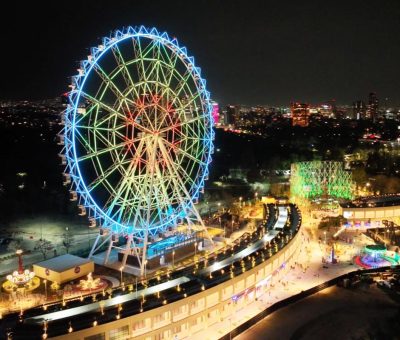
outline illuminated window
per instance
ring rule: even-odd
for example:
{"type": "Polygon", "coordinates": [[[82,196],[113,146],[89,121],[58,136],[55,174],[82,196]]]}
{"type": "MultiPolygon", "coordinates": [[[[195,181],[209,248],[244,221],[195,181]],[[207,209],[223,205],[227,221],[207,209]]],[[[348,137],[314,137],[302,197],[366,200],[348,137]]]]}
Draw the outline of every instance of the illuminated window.
{"type": "Polygon", "coordinates": [[[109,340],[125,340],[129,338],[129,329],[127,325],[110,331],[109,334],[109,340]]]}
{"type": "Polygon", "coordinates": [[[136,321],[133,325],[133,330],[136,331],[138,330],[146,327],[146,322],[143,320],[138,320],[140,321],[136,321]]]}
{"type": "Polygon", "coordinates": [[[162,340],[170,338],[168,334],[168,331],[166,331],[155,335],[154,338],[154,340],[162,340]]]}
{"type": "Polygon", "coordinates": [[[97,334],[90,336],[84,338],[84,340],[105,340],[105,333],[100,333],[98,334],[97,334]]]}
{"type": "Polygon", "coordinates": [[[167,320],[168,316],[168,312],[164,312],[166,313],[162,313],[157,315],[153,318],[154,323],[156,324],[164,321],[167,320]]]}
{"type": "Polygon", "coordinates": [[[180,325],[176,326],[175,325],[174,330],[175,335],[176,333],[180,333],[182,330],[182,326],[180,325]]]}
{"type": "Polygon", "coordinates": [[[188,306],[186,305],[184,305],[179,307],[173,311],[173,315],[175,316],[179,315],[183,313],[187,313],[187,308],[188,306]]]}

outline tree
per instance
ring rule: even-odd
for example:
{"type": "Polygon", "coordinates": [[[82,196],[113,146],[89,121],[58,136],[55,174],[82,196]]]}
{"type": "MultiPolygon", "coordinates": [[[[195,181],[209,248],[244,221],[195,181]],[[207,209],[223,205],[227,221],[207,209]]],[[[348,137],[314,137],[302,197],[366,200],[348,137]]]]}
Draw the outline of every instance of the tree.
{"type": "Polygon", "coordinates": [[[48,258],[47,257],[47,253],[53,249],[54,247],[50,240],[43,239],[41,238],[36,242],[34,250],[37,250],[42,253],[44,259],[48,258]]]}
{"type": "Polygon", "coordinates": [[[70,248],[74,242],[74,235],[72,234],[67,230],[67,232],[63,234],[62,238],[62,242],[63,246],[66,250],[67,255],[69,253],[70,248]]]}
{"type": "Polygon", "coordinates": [[[19,249],[23,249],[22,240],[22,238],[15,238],[8,244],[7,249],[8,251],[15,252],[19,249]]]}

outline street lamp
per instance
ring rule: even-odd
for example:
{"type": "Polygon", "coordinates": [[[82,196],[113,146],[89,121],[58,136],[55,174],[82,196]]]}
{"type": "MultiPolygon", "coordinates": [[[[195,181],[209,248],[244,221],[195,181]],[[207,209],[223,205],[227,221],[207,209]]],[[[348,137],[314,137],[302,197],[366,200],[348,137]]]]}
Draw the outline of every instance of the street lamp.
{"type": "Polygon", "coordinates": [[[228,318],[229,322],[229,339],[231,339],[232,331],[231,333],[232,329],[232,322],[231,317],[228,318]]]}
{"type": "Polygon", "coordinates": [[[47,280],[45,279],[43,280],[45,287],[45,298],[47,302],[47,280]]]}
{"type": "Polygon", "coordinates": [[[173,269],[174,267],[174,260],[175,252],[173,249],[172,256],[172,261],[173,259],[172,264],[173,269]]]}
{"type": "Polygon", "coordinates": [[[122,286],[123,283],[123,272],[124,266],[121,266],[120,269],[120,280],[122,286]]]}
{"type": "Polygon", "coordinates": [[[195,247],[194,251],[195,249],[195,257],[196,259],[197,247],[197,242],[194,243],[194,249],[195,247]]]}
{"type": "Polygon", "coordinates": [[[258,194],[258,192],[255,192],[254,197],[255,195],[255,204],[257,202],[258,194]]]}

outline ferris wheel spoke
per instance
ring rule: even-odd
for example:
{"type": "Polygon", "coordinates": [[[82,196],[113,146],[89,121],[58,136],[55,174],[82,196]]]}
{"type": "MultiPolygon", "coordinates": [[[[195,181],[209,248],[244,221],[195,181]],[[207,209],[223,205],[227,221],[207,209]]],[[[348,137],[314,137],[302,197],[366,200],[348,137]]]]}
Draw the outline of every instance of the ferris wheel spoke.
{"type": "MultiPolygon", "coordinates": [[[[143,180],[139,179],[142,177],[134,176],[135,173],[137,164],[136,163],[131,172],[129,185],[124,189],[124,193],[125,193],[123,198],[121,198],[121,202],[120,206],[126,207],[130,207],[130,202],[135,201],[140,202],[140,196],[145,196],[147,195],[141,192],[143,185],[143,180]]],[[[124,220],[129,221],[132,217],[133,209],[129,208],[124,210],[120,209],[118,216],[119,219],[123,218],[124,220]]]]}
{"type": "MultiPolygon", "coordinates": [[[[192,78],[192,74],[191,72],[187,72],[183,75],[179,75],[178,83],[176,87],[173,90],[173,91],[175,95],[176,96],[174,101],[172,103],[174,104],[174,102],[180,95],[184,88],[186,87],[189,89],[188,84],[188,81],[192,78]]],[[[189,91],[189,92],[191,96],[193,95],[190,90],[189,91]]]]}
{"type": "Polygon", "coordinates": [[[128,100],[124,95],[119,88],[110,77],[102,68],[99,64],[95,63],[93,68],[97,74],[106,86],[106,88],[108,88],[113,92],[116,97],[117,98],[125,100],[128,100]]]}
{"type": "MultiPolygon", "coordinates": [[[[97,99],[84,92],[82,92],[82,96],[88,100],[93,104],[98,106],[102,108],[108,112],[111,113],[123,121],[127,119],[126,115],[123,114],[117,110],[97,99]]],[[[140,124],[135,121],[134,125],[138,128],[143,132],[147,132],[149,133],[153,132],[149,129],[140,124]]],[[[106,119],[110,119],[113,117],[106,117],[106,119]]],[[[104,123],[104,121],[101,122],[104,123]]]]}
{"type": "Polygon", "coordinates": [[[100,149],[95,151],[96,150],[90,149],[93,151],[90,153],[76,158],[77,162],[81,162],[88,159],[95,157],[97,157],[103,154],[108,153],[112,151],[117,150],[126,146],[127,142],[126,142],[116,145],[112,145],[108,147],[100,149]]]}
{"type": "Polygon", "coordinates": [[[197,163],[202,166],[206,166],[206,163],[203,162],[195,157],[184,150],[180,148],[178,148],[167,140],[163,139],[163,143],[164,143],[173,149],[176,153],[180,154],[197,163]]]}
{"type": "Polygon", "coordinates": [[[105,132],[109,133],[114,134],[121,138],[121,140],[126,140],[126,136],[117,130],[125,126],[116,127],[114,128],[110,127],[106,128],[104,127],[100,127],[77,125],[79,126],[76,126],[77,129],[81,129],[89,131],[92,133],[92,134],[101,132],[99,133],[105,132]]]}
{"type": "MultiPolygon", "coordinates": [[[[102,171],[99,177],[98,177],[88,185],[87,186],[88,191],[89,193],[94,190],[97,186],[101,184],[105,181],[107,181],[107,178],[111,175],[118,169],[126,164],[130,162],[130,160],[123,160],[119,162],[110,166],[106,171],[102,171]]],[[[112,185],[108,182],[108,187],[112,189],[113,189],[112,185]]]]}
{"type": "Polygon", "coordinates": [[[150,88],[148,86],[148,80],[146,76],[146,68],[144,64],[144,59],[148,51],[148,47],[144,51],[142,48],[140,39],[133,39],[135,58],[140,62],[138,63],[142,66],[137,68],[138,73],[139,77],[139,81],[141,81],[143,86],[144,87],[143,92],[150,92],[150,88]],[[144,52],[147,51],[146,53],[144,52]]]}
{"type": "Polygon", "coordinates": [[[192,176],[194,175],[189,172],[187,172],[185,168],[184,169],[182,165],[178,165],[176,166],[177,172],[181,174],[181,178],[183,178],[184,183],[189,183],[191,187],[194,186],[196,186],[196,184],[191,177],[192,176]]]}
{"type": "Polygon", "coordinates": [[[131,89],[136,92],[135,93],[137,97],[139,94],[136,90],[135,82],[132,78],[131,74],[128,69],[125,60],[120,51],[119,47],[115,44],[111,49],[112,51],[117,64],[121,71],[127,88],[131,89]]]}
{"type": "Polygon", "coordinates": [[[175,124],[159,130],[159,133],[170,132],[168,131],[175,130],[180,127],[183,127],[190,124],[197,122],[200,122],[204,119],[200,116],[198,117],[197,117],[187,121],[181,121],[177,124],[175,124]]]}
{"type": "Polygon", "coordinates": [[[191,98],[186,101],[188,102],[185,102],[181,103],[183,102],[177,98],[179,98],[177,94],[175,94],[175,98],[172,104],[173,104],[176,110],[180,112],[184,115],[189,114],[187,115],[192,115],[193,110],[192,109],[192,105],[194,105],[196,109],[195,111],[197,112],[198,111],[196,103],[196,101],[201,101],[201,98],[199,98],[200,94],[199,95],[198,93],[189,97],[191,98]],[[176,105],[177,101],[178,100],[180,105],[176,105]],[[188,108],[191,111],[187,112],[188,108]]]}
{"type": "Polygon", "coordinates": [[[168,207],[168,205],[172,205],[166,188],[170,183],[171,180],[166,178],[162,176],[159,166],[159,164],[156,164],[156,173],[158,180],[160,184],[159,186],[160,186],[162,193],[162,197],[164,200],[165,201],[163,205],[164,207],[168,207]]]}
{"type": "Polygon", "coordinates": [[[181,190],[182,191],[176,191],[178,199],[179,198],[180,203],[187,202],[191,202],[192,199],[180,176],[177,172],[177,170],[171,165],[174,164],[174,163],[171,158],[162,141],[163,140],[159,140],[159,143],[160,149],[163,154],[166,161],[167,168],[169,169],[170,173],[175,185],[174,188],[175,190],[179,188],[180,186],[181,190]]]}
{"type": "Polygon", "coordinates": [[[125,176],[121,177],[120,183],[117,186],[117,190],[113,198],[111,203],[108,208],[108,211],[111,212],[119,200],[121,196],[129,187],[128,186],[130,182],[134,176],[134,171],[135,171],[138,164],[138,162],[142,155],[142,150],[146,139],[142,139],[140,142],[136,152],[134,158],[130,160],[130,163],[128,168],[125,172],[125,176]]]}
{"type": "MultiPolygon", "coordinates": [[[[196,186],[196,183],[192,180],[191,175],[191,174],[186,171],[179,163],[175,162],[171,159],[170,155],[166,154],[165,157],[168,161],[167,162],[168,165],[174,164],[174,170],[172,174],[172,175],[177,176],[180,178],[184,178],[183,182],[181,179],[181,182],[183,186],[185,183],[189,183],[191,187],[196,186]]],[[[168,153],[164,147],[165,152],[168,153]]],[[[162,143],[160,140],[160,144],[162,143]]],[[[186,190],[186,185],[185,188],[186,190]]]]}
{"type": "MultiPolygon", "coordinates": [[[[125,115],[124,115],[120,112],[116,110],[112,107],[100,100],[92,96],[85,92],[81,91],[81,93],[82,97],[89,101],[92,105],[96,106],[103,109],[112,114],[120,118],[121,119],[125,119],[125,115]]],[[[111,116],[105,118],[109,119],[114,118],[111,116]]]]}
{"type": "Polygon", "coordinates": [[[170,54],[166,52],[167,57],[168,55],[169,61],[169,65],[171,65],[170,69],[169,67],[170,73],[168,78],[167,78],[165,83],[168,88],[170,88],[171,83],[173,75],[174,75],[177,63],[179,59],[178,55],[176,54],[174,54],[173,59],[170,58],[170,54]]]}

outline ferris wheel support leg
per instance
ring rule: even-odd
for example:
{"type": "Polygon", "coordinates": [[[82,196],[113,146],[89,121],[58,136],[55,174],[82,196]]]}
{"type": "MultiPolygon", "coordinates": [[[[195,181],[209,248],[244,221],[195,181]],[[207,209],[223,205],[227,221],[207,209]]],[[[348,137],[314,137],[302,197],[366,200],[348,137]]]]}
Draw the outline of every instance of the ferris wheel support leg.
{"type": "Polygon", "coordinates": [[[126,260],[127,262],[128,255],[131,249],[132,239],[132,235],[129,235],[128,238],[124,252],[123,258],[122,261],[122,266],[123,268],[126,264],[126,260]]]}
{"type": "Polygon", "coordinates": [[[101,237],[101,236],[102,235],[98,234],[94,243],[88,257],[90,259],[94,254],[94,252],[98,249],[96,248],[99,241],[101,237]]]}
{"type": "Polygon", "coordinates": [[[106,265],[108,262],[109,258],[113,245],[114,242],[112,237],[110,237],[110,242],[105,256],[103,264],[106,265]]]}
{"type": "Polygon", "coordinates": [[[198,220],[199,221],[202,228],[206,235],[206,236],[210,241],[213,246],[214,244],[214,242],[211,237],[200,215],[197,210],[193,204],[192,209],[193,211],[198,220]]]}

